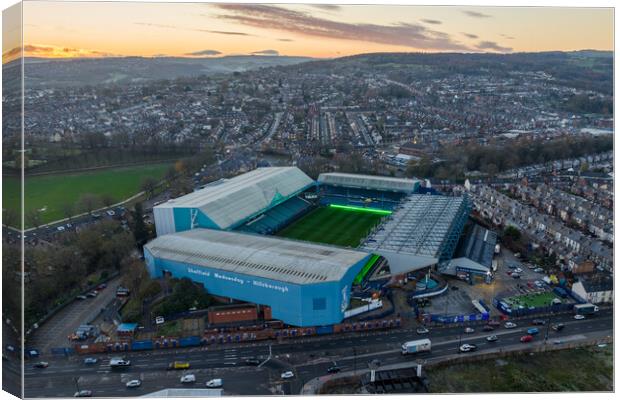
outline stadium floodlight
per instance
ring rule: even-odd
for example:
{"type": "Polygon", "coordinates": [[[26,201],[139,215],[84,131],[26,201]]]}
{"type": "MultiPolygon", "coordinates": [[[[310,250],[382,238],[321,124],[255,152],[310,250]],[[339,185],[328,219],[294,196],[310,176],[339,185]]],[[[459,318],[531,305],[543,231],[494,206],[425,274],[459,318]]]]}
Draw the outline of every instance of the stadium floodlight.
{"type": "Polygon", "coordinates": [[[373,208],[369,208],[352,206],[339,205],[335,204],[330,204],[329,207],[332,208],[347,210],[352,211],[366,212],[375,214],[384,215],[391,215],[392,211],[385,210],[373,208]]]}

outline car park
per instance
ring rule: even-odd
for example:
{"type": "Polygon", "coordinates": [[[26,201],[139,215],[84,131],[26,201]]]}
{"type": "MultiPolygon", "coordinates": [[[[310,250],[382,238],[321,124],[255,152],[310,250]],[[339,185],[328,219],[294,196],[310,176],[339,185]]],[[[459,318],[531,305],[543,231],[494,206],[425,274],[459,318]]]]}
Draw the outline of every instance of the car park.
{"type": "Polygon", "coordinates": [[[284,379],[290,379],[294,377],[294,373],[291,371],[286,371],[281,374],[281,378],[284,379]]]}
{"type": "Polygon", "coordinates": [[[580,314],[576,314],[574,317],[575,320],[581,320],[585,319],[585,316],[580,314]]]}
{"type": "Polygon", "coordinates": [[[531,342],[533,340],[533,336],[531,335],[525,335],[520,338],[520,341],[523,343],[531,342]]]}
{"type": "Polygon", "coordinates": [[[126,383],[126,387],[129,388],[135,388],[141,386],[141,381],[138,379],[134,379],[136,380],[131,380],[126,383]]]}
{"type": "Polygon", "coordinates": [[[36,368],[47,368],[49,365],[49,363],[44,361],[41,361],[34,364],[35,369],[36,368]]]}
{"type": "Polygon", "coordinates": [[[468,333],[473,333],[475,332],[474,328],[468,327],[467,326],[464,330],[465,333],[470,334],[468,333]]]}
{"type": "Polygon", "coordinates": [[[218,378],[219,379],[213,379],[205,383],[208,388],[219,388],[223,386],[223,380],[218,378]]]}
{"type": "Polygon", "coordinates": [[[88,390],[79,390],[81,391],[75,392],[74,397],[92,397],[92,391],[88,390]]]}
{"type": "Polygon", "coordinates": [[[504,326],[506,329],[510,329],[518,327],[516,326],[518,325],[512,322],[509,321],[505,323],[504,326]]]}
{"type": "Polygon", "coordinates": [[[498,340],[498,336],[496,335],[492,335],[487,337],[486,338],[487,342],[494,342],[498,340]]]}
{"type": "Polygon", "coordinates": [[[98,360],[97,358],[93,357],[89,357],[84,359],[84,364],[86,365],[90,365],[97,364],[98,360]]]}
{"type": "Polygon", "coordinates": [[[429,333],[429,332],[428,328],[424,327],[420,327],[416,329],[416,333],[419,334],[425,334],[429,333]]]}
{"type": "Polygon", "coordinates": [[[476,350],[477,348],[477,346],[473,344],[466,344],[468,343],[461,345],[459,348],[460,352],[471,352],[476,350]]]}
{"type": "Polygon", "coordinates": [[[192,383],[196,382],[196,376],[193,374],[186,374],[188,375],[184,375],[180,378],[180,382],[183,383],[192,383]]]}

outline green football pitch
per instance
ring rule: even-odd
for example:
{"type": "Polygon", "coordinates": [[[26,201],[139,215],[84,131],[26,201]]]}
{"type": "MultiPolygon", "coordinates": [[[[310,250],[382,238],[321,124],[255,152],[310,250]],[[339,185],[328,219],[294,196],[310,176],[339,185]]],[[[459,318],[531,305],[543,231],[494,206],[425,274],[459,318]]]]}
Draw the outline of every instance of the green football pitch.
{"type": "Polygon", "coordinates": [[[353,247],[359,246],[361,239],[367,236],[370,230],[380,222],[385,215],[369,212],[364,210],[346,209],[342,209],[331,207],[321,207],[314,210],[297,221],[280,231],[277,235],[283,237],[307,241],[353,247]]]}
{"type": "MultiPolygon", "coordinates": [[[[63,209],[64,204],[74,205],[84,193],[91,193],[98,196],[109,195],[116,203],[140,192],[140,183],[146,176],[161,180],[169,167],[170,163],[161,163],[119,168],[113,168],[82,172],[36,176],[26,177],[25,190],[25,211],[32,210],[40,210],[41,220],[45,223],[64,218],[63,209]]],[[[20,180],[16,177],[3,177],[3,207],[13,209],[19,216],[20,200],[20,180]]],[[[30,223],[26,222],[27,228],[30,223]]]]}
{"type": "Polygon", "coordinates": [[[522,306],[526,308],[533,307],[543,307],[551,305],[552,300],[557,297],[553,292],[543,292],[539,293],[535,293],[516,296],[504,299],[504,300],[512,306],[510,307],[522,306]]]}

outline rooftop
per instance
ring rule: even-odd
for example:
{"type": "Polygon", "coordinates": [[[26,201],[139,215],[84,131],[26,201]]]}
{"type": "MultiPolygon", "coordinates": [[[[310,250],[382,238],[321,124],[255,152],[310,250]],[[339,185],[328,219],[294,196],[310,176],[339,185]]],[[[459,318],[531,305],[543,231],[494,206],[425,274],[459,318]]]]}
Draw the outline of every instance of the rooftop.
{"type": "Polygon", "coordinates": [[[438,262],[445,245],[449,237],[456,232],[460,233],[462,226],[457,226],[459,220],[465,221],[462,217],[467,215],[468,211],[467,201],[465,197],[454,197],[434,195],[409,195],[394,211],[390,218],[373,233],[367,239],[360,249],[381,254],[389,260],[392,273],[399,273],[431,265],[438,262]]]}
{"type": "Polygon", "coordinates": [[[380,176],[356,174],[342,173],[321,173],[318,178],[318,183],[345,187],[380,190],[388,190],[409,193],[413,193],[416,188],[419,184],[418,180],[411,179],[380,176]]]}
{"type": "Polygon", "coordinates": [[[296,167],[268,167],[266,168],[258,168],[249,172],[224,181],[216,185],[210,185],[202,189],[159,205],[154,208],[198,208],[222,229],[226,229],[240,221],[250,217],[281,201],[302,191],[313,184],[313,180],[296,167]]]}
{"type": "Polygon", "coordinates": [[[305,242],[282,239],[273,237],[207,229],[196,229],[188,231],[160,236],[145,246],[150,252],[155,257],[242,274],[296,284],[306,284],[340,280],[351,266],[370,256],[365,252],[305,242]]]}

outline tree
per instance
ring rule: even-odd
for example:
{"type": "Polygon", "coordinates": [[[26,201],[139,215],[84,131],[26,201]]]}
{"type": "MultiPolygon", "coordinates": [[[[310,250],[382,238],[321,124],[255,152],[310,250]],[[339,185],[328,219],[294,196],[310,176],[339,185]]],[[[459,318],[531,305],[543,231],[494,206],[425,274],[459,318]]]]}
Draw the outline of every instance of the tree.
{"type": "Polygon", "coordinates": [[[155,189],[157,182],[153,177],[145,177],[142,181],[140,186],[141,190],[145,192],[147,198],[151,198],[155,189]]]}
{"type": "Polygon", "coordinates": [[[78,201],[79,209],[89,214],[101,204],[99,196],[91,193],[85,193],[80,197],[78,201]]]}
{"type": "Polygon", "coordinates": [[[504,236],[508,237],[514,241],[519,241],[521,237],[521,232],[515,227],[510,225],[505,228],[504,232],[504,236]]]}
{"type": "Polygon", "coordinates": [[[35,209],[31,209],[26,213],[25,217],[28,224],[36,228],[38,228],[41,224],[41,216],[39,211],[35,209]]]}
{"type": "Polygon", "coordinates": [[[143,219],[143,208],[141,202],[137,202],[134,207],[133,216],[133,232],[134,236],[137,246],[141,249],[148,239],[149,234],[143,219]]]}
{"type": "Polygon", "coordinates": [[[13,226],[17,221],[17,214],[14,209],[10,208],[6,208],[4,211],[3,224],[6,226],[13,226]]]}
{"type": "Polygon", "coordinates": [[[101,196],[101,201],[102,203],[105,207],[109,207],[115,203],[115,199],[110,195],[109,194],[105,194],[101,196]]]}
{"type": "Polygon", "coordinates": [[[62,205],[62,212],[64,217],[71,221],[71,219],[74,213],[75,209],[74,205],[70,203],[67,202],[62,205]]]}

